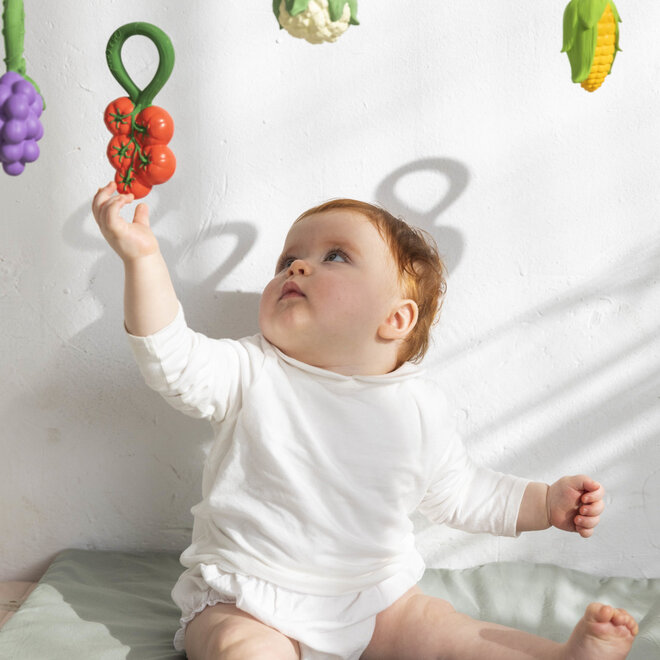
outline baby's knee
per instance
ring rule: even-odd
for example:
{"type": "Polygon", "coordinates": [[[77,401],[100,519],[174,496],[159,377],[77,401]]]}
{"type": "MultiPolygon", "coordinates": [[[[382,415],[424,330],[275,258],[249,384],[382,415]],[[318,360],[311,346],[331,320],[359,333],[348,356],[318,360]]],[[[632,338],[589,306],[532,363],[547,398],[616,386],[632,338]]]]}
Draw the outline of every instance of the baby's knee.
{"type": "Polygon", "coordinates": [[[465,631],[470,629],[474,620],[469,616],[456,610],[449,602],[435,597],[421,596],[417,603],[413,603],[408,612],[410,626],[411,630],[417,630],[419,634],[429,635],[438,639],[446,650],[452,649],[452,640],[461,637],[465,631]]]}
{"type": "Polygon", "coordinates": [[[278,632],[265,626],[261,630],[256,626],[245,626],[233,621],[228,621],[215,627],[207,641],[205,658],[216,660],[298,660],[300,656],[297,649],[297,644],[278,632]]]}
{"type": "Polygon", "coordinates": [[[272,640],[260,639],[244,639],[239,642],[227,646],[223,645],[222,651],[211,657],[220,660],[293,660],[300,657],[293,654],[290,644],[288,649],[284,648],[277,648],[279,645],[272,640]]]}
{"type": "Polygon", "coordinates": [[[419,621],[427,621],[435,623],[443,622],[455,618],[458,614],[452,605],[448,601],[422,594],[412,596],[408,604],[407,613],[412,619],[419,621]]]}
{"type": "Polygon", "coordinates": [[[387,658],[412,657],[437,660],[447,657],[462,657],[444,652],[452,646],[451,639],[457,628],[461,626],[461,617],[449,602],[428,596],[418,591],[405,597],[380,615],[377,620],[375,633],[364,657],[369,659],[380,660],[387,658]]]}

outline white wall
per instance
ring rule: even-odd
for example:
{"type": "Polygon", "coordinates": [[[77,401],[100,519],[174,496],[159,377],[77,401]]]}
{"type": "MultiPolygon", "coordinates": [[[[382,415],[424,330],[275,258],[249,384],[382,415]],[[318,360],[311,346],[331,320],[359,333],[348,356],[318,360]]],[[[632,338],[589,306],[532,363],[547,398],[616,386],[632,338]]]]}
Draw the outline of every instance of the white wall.
{"type": "MultiPolygon", "coordinates": [[[[173,75],[155,101],[173,114],[178,168],[174,178],[149,196],[152,218],[191,324],[208,334],[237,336],[254,332],[258,293],[269,277],[286,229],[299,212],[330,197],[351,196],[381,203],[435,233],[451,267],[449,295],[427,364],[457,407],[460,425],[473,454],[496,468],[547,480],[585,470],[606,484],[608,510],[596,536],[588,541],[553,531],[504,540],[430,528],[420,521],[420,544],[434,564],[455,567],[500,560],[552,562],[602,574],[660,576],[659,310],[660,68],[660,4],[650,1],[622,4],[621,53],[602,89],[590,95],[571,83],[568,60],[560,51],[563,4],[514,1],[419,0],[409,12],[397,1],[361,2],[359,27],[353,27],[334,45],[312,46],[278,31],[268,0],[246,2],[114,0],[26,2],[28,73],[40,84],[47,101],[41,158],[16,179],[0,173],[0,420],[0,579],[34,579],[63,547],[182,550],[190,536],[190,508],[199,498],[202,454],[211,437],[207,424],[181,417],[142,384],[122,334],[122,268],[100,237],[89,210],[92,194],[113,175],[104,155],[109,136],[101,120],[105,104],[124,93],[105,67],[104,45],[115,28],[134,19],[153,22],[170,34],[177,56],[173,75]]],[[[123,49],[127,67],[142,88],[155,70],[156,51],[146,39],[134,36],[123,49]]]]}

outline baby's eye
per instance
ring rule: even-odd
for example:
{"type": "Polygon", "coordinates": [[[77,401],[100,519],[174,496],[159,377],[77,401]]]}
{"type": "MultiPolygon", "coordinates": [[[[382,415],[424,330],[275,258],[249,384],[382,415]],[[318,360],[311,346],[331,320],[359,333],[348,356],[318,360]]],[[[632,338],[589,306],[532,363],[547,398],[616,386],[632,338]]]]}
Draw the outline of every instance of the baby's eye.
{"type": "Polygon", "coordinates": [[[278,264],[278,267],[277,272],[280,272],[285,269],[290,267],[292,265],[296,258],[295,257],[287,256],[288,257],[283,257],[278,264]]]}
{"type": "Polygon", "coordinates": [[[339,250],[333,250],[326,255],[326,261],[335,262],[348,262],[348,258],[346,254],[339,250]]]}

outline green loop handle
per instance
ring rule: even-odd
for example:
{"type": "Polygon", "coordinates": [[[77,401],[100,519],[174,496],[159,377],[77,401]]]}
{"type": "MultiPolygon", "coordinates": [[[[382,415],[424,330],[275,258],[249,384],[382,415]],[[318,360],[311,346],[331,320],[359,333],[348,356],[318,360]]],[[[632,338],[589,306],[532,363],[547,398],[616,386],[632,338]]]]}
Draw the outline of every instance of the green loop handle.
{"type": "Polygon", "coordinates": [[[174,50],[170,39],[161,29],[150,23],[134,22],[125,25],[119,28],[111,35],[106,48],[106,58],[108,66],[113,76],[126,91],[136,107],[136,112],[151,105],[155,97],[167,81],[173,69],[174,63],[174,50]],[[123,45],[128,38],[135,35],[140,35],[149,38],[156,46],[159,56],[159,62],[157,70],[151,82],[142,90],[135,84],[127,72],[121,58],[121,52],[123,45]]]}

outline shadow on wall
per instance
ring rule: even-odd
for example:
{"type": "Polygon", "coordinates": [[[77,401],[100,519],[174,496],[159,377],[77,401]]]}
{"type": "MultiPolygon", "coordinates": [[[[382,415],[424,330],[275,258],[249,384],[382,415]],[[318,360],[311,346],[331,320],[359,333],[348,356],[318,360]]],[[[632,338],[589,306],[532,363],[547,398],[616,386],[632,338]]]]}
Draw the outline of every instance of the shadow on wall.
{"type": "MultiPolygon", "coordinates": [[[[163,238],[164,233],[178,238],[180,232],[168,225],[173,215],[178,218],[183,200],[171,190],[163,189],[151,207],[151,221],[191,327],[209,336],[238,338],[258,332],[258,309],[260,294],[253,292],[221,291],[220,286],[255,246],[259,229],[254,223],[243,220],[220,222],[215,214],[223,185],[219,183],[219,192],[214,189],[206,203],[200,203],[200,219],[197,234],[185,244],[176,244],[163,238]],[[181,277],[179,272],[200,261],[200,253],[213,254],[217,246],[233,240],[232,249],[223,251],[216,268],[202,276],[181,277]]],[[[44,381],[39,398],[53,406],[70,404],[72,395],[79,411],[85,411],[85,416],[99,412],[98,399],[110,396],[110,406],[122,409],[131,396],[122,385],[136,373],[130,360],[122,330],[123,276],[121,262],[102,237],[92,217],[91,200],[78,208],[63,224],[62,241],[78,253],[100,255],[90,267],[78,276],[86,281],[76,283],[75,288],[83,291],[79,298],[93,299],[103,311],[99,317],[66,341],[66,349],[55,358],[56,362],[74,360],[78,379],[66,389],[56,380],[44,381]]],[[[457,267],[463,252],[463,238],[457,230],[437,224],[439,216],[457,200],[466,188],[469,178],[468,169],[456,160],[438,157],[414,161],[395,170],[379,184],[376,193],[378,201],[394,213],[403,215],[409,222],[430,232],[438,242],[449,270],[457,267]],[[433,181],[438,190],[426,190],[424,198],[438,199],[427,211],[415,210],[397,195],[402,180],[413,185],[426,184],[429,171],[435,175],[433,181]]],[[[124,216],[129,219],[134,211],[133,206],[124,208],[124,216]]],[[[59,373],[48,368],[43,373],[59,373]]]]}
{"type": "MultiPolygon", "coordinates": [[[[187,419],[166,407],[146,410],[136,392],[147,391],[132,360],[123,330],[123,275],[121,261],[104,240],[91,214],[91,198],[65,218],[60,239],[88,263],[77,270],[67,290],[69,308],[80,307],[80,317],[73,320],[87,325],[71,336],[61,337],[61,344],[42,366],[41,377],[31,390],[31,406],[49,420],[51,437],[35,432],[32,444],[41,443],[52,452],[63,435],[58,427],[65,423],[67,431],[62,445],[72,450],[57,477],[82,515],[88,515],[81,527],[97,519],[93,532],[85,537],[86,547],[153,547],[155,537],[159,548],[179,551],[190,538],[190,529],[180,527],[188,523],[189,500],[198,499],[191,466],[201,466],[201,460],[182,446],[165,443],[150,447],[149,440],[155,434],[176,433],[180,428],[198,448],[211,434],[206,424],[187,419]],[[127,491],[140,492],[144,483],[155,483],[154,495],[162,498],[175,491],[165,518],[158,509],[150,526],[144,526],[144,510],[127,508],[128,497],[114,495],[118,478],[127,479],[127,491]],[[92,491],[89,474],[82,479],[76,474],[83,465],[88,473],[99,475],[92,491]],[[121,476],[118,472],[130,464],[141,481],[133,481],[133,474],[121,476]],[[119,458],[112,465],[99,465],[111,452],[119,458]],[[108,534],[108,530],[125,525],[125,535],[108,534]],[[109,438],[113,447],[100,446],[101,438],[109,438]]],[[[252,224],[239,220],[209,226],[196,240],[216,250],[216,240],[231,241],[231,248],[225,249],[203,277],[185,279],[177,276],[176,268],[185,257],[185,247],[162,238],[162,229],[172,217],[171,212],[158,213],[156,209],[176,209],[180,202],[162,193],[152,209],[152,220],[168,265],[172,270],[175,287],[193,327],[214,336],[242,337],[257,332],[258,293],[218,291],[220,284],[253,249],[258,231],[252,224]]],[[[25,567],[26,574],[35,576],[43,572],[45,561],[25,567]]],[[[15,468],[20,474],[31,472],[19,451],[15,468]]],[[[41,517],[49,505],[36,500],[33,509],[41,517]]],[[[71,544],[79,544],[80,529],[74,529],[71,544]]],[[[9,404],[25,408],[26,400],[9,404]]],[[[132,217],[132,208],[124,211],[125,218],[132,217]]],[[[196,256],[193,251],[188,261],[194,263],[196,256]]],[[[167,235],[179,238],[176,230],[167,235]]]]}
{"type": "MultiPolygon", "coordinates": [[[[78,359],[75,405],[84,416],[90,411],[101,412],[98,401],[110,397],[111,405],[117,409],[130,410],[131,392],[122,387],[127,378],[139,378],[122,329],[124,280],[121,261],[102,237],[91,214],[90,204],[84,204],[64,223],[62,236],[66,244],[80,253],[102,254],[81,277],[87,278],[85,295],[93,298],[103,310],[102,315],[67,341],[68,350],[59,359],[78,359]]],[[[167,223],[169,213],[158,213],[152,211],[152,221],[162,252],[169,267],[177,294],[183,304],[188,321],[192,328],[213,337],[240,338],[257,332],[259,294],[250,292],[226,292],[218,290],[221,283],[251,250],[256,242],[257,231],[251,223],[238,220],[210,226],[194,239],[189,248],[171,243],[159,231],[159,226],[167,223]],[[194,262],[196,245],[209,244],[226,237],[235,239],[234,246],[210,273],[196,280],[179,276],[176,269],[183,261],[194,262]],[[193,254],[187,261],[186,251],[193,254]]],[[[43,382],[41,396],[52,405],[71,405],[63,401],[63,390],[57,381],[43,382]]],[[[177,201],[161,198],[159,206],[168,209],[176,207],[177,201]]],[[[132,217],[133,208],[124,211],[125,218],[132,217]]]]}
{"type": "MultiPolygon", "coordinates": [[[[187,315],[199,316],[197,309],[203,308],[204,325],[210,330],[203,330],[211,336],[238,338],[256,332],[259,294],[247,292],[218,292],[220,284],[252,249],[257,239],[257,231],[253,225],[244,221],[232,221],[214,226],[195,238],[193,246],[186,248],[172,244],[161,236],[158,237],[161,250],[170,269],[178,297],[185,302],[187,315]],[[193,281],[177,276],[176,267],[198,244],[233,235],[236,239],[234,249],[210,274],[198,281],[193,281]],[[211,309],[207,302],[215,298],[221,301],[211,309]]],[[[72,215],[63,227],[63,238],[69,246],[80,252],[104,253],[90,270],[89,279],[90,286],[106,311],[102,317],[71,340],[75,344],[86,344],[84,336],[97,337],[107,323],[107,317],[111,311],[111,323],[120,324],[123,317],[121,306],[123,295],[123,276],[118,270],[119,259],[101,236],[91,216],[90,205],[85,204],[72,215]],[[116,273],[116,278],[109,277],[107,273],[116,273]]],[[[152,217],[152,222],[158,235],[158,225],[166,218],[162,217],[152,217]]]]}
{"type": "MultiPolygon", "coordinates": [[[[258,332],[258,308],[260,295],[254,292],[220,291],[221,284],[249,254],[256,244],[259,229],[254,223],[243,220],[220,222],[215,214],[222,191],[221,181],[205,203],[200,203],[199,230],[186,244],[174,244],[162,236],[179,236],[180,232],[168,225],[172,216],[179,217],[182,201],[173,191],[164,189],[152,207],[151,221],[173,278],[178,296],[183,303],[190,326],[208,336],[238,338],[258,332]],[[233,240],[231,250],[223,250],[216,267],[203,275],[182,277],[178,271],[186,271],[203,254],[215,254],[217,245],[227,246],[233,240]]],[[[91,201],[80,206],[63,225],[62,240],[78,253],[101,255],[80,277],[88,280],[75,286],[84,290],[83,296],[94,300],[102,310],[102,315],[67,341],[67,348],[57,359],[78,361],[75,402],[80,411],[98,411],[98,397],[111,396],[113,406],[122,407],[124,398],[131,398],[121,385],[135,371],[127,357],[126,341],[122,331],[123,274],[120,260],[103,239],[91,215],[91,201]]],[[[408,221],[429,231],[437,240],[450,270],[457,266],[463,251],[463,238],[457,230],[437,224],[438,217],[457,200],[467,186],[469,175],[466,167],[457,161],[445,158],[430,158],[412,162],[399,168],[386,177],[377,188],[378,200],[396,214],[402,214],[408,221]],[[397,186],[405,177],[407,183],[419,184],[418,173],[436,174],[438,190],[427,191],[426,198],[439,200],[426,212],[416,211],[398,197],[397,186]]],[[[41,397],[55,406],[64,397],[59,382],[43,382],[41,397]]],[[[133,207],[124,209],[125,218],[132,217],[133,207]]],[[[202,260],[213,265],[213,257],[202,260]]]]}
{"type": "MultiPolygon", "coordinates": [[[[646,529],[646,540],[656,549],[660,541],[660,530],[654,504],[660,491],[660,472],[657,468],[657,440],[660,429],[658,394],[660,383],[659,339],[657,331],[630,322],[639,310],[650,309],[660,275],[660,238],[637,246],[585,282],[542,302],[499,326],[467,338],[463,343],[443,352],[434,360],[445,369],[459,369],[467,360],[481,362],[485,369],[514,348],[519,332],[526,333],[531,351],[536,344],[541,362],[544,354],[575,350],[574,366],[553,380],[511,398],[510,404],[486,425],[473,430],[465,439],[470,447],[486,446],[496,435],[516,434],[527,425],[539,428],[540,434],[528,438],[519,457],[521,474],[529,472],[530,464],[547,466],[549,479],[558,461],[554,448],[574,437],[579,443],[572,450],[576,469],[602,475],[613,498],[608,516],[618,525],[633,518],[632,526],[646,529]],[[552,346],[552,337],[563,337],[567,328],[586,341],[581,348],[552,346]],[[619,336],[618,342],[608,342],[608,323],[619,336]],[[650,458],[645,470],[642,456],[650,458]],[[618,316],[626,320],[621,327],[618,316]]],[[[443,158],[429,158],[411,162],[395,170],[378,185],[375,199],[390,211],[433,234],[450,272],[458,267],[466,245],[459,230],[441,224],[440,217],[459,198],[469,183],[469,170],[459,162],[443,158]],[[415,193],[428,200],[433,192],[423,187],[430,182],[438,200],[428,210],[418,211],[415,193]]],[[[433,550],[429,558],[435,567],[468,555],[490,540],[477,535],[443,536],[440,544],[426,521],[416,519],[421,545],[433,550]]],[[[650,576],[659,574],[660,564],[646,552],[630,573],[650,576]]],[[[601,532],[601,545],[616,547],[616,533],[606,527],[601,532]]],[[[568,549],[577,548],[581,539],[568,535],[560,540],[568,549]]],[[[617,571],[601,557],[594,570],[617,571]]],[[[535,561],[533,551],[525,559],[535,561]]]]}
{"type": "MultiPolygon", "coordinates": [[[[146,409],[141,392],[148,392],[131,357],[123,329],[123,271],[121,261],[103,239],[91,214],[91,198],[68,216],[62,227],[62,241],[89,263],[77,270],[68,295],[77,299],[82,315],[75,321],[86,324],[77,333],[62,339],[61,347],[54,351],[33,392],[33,407],[49,419],[49,411],[55,411],[52,427],[67,424],[66,446],[74,448],[58,478],[65,484],[82,515],[98,522],[89,533],[89,521],[83,521],[84,543],[88,548],[157,548],[179,551],[190,538],[188,507],[198,499],[197,470],[203,463],[196,453],[211,436],[208,424],[188,419],[165,406],[146,409]],[[144,509],[129,509],[130,494],[114,494],[119,478],[127,479],[126,491],[144,494],[144,509]],[[189,444],[164,442],[154,445],[151,438],[184,433],[189,444]],[[81,465],[98,477],[94,486],[89,476],[81,479],[75,474],[81,465]],[[147,518],[144,510],[156,501],[154,515],[147,518]],[[100,464],[112,455],[118,459],[101,468],[100,464]],[[113,446],[99,446],[102,438],[113,446]],[[121,530],[121,534],[108,533],[108,529],[121,530]],[[119,474],[129,466],[129,474],[119,474]],[[162,501],[171,502],[163,509],[162,501]]],[[[210,226],[194,240],[215,252],[220,239],[219,255],[199,277],[178,277],[177,268],[185,260],[187,266],[199,258],[193,249],[186,260],[184,243],[174,243],[181,234],[171,223],[178,201],[161,195],[152,207],[152,222],[192,327],[213,336],[241,337],[257,332],[258,293],[218,291],[223,281],[254,247],[258,230],[248,222],[237,220],[210,226]],[[163,233],[175,239],[163,239],[163,233]]],[[[35,575],[44,571],[44,563],[25,567],[35,575]]],[[[47,439],[35,436],[34,442],[42,442],[53,450],[47,439]]],[[[132,216],[132,207],[124,212],[126,219],[132,216]]],[[[74,539],[79,539],[81,530],[74,529],[74,539]]],[[[28,471],[18,460],[17,470],[28,471]]],[[[81,544],[80,540],[69,540],[66,544],[81,544]]],[[[76,299],[67,301],[76,310],[76,299]]],[[[35,503],[39,510],[47,504],[35,503]]]]}
{"type": "Polygon", "coordinates": [[[414,161],[397,169],[379,184],[376,191],[376,199],[388,210],[395,215],[400,215],[408,222],[429,232],[435,239],[446,266],[450,273],[459,265],[464,249],[464,241],[460,232],[454,228],[436,224],[437,219],[458,199],[467,187],[469,180],[469,171],[461,162],[452,159],[436,157],[414,161]],[[437,190],[425,191],[424,199],[429,192],[438,192],[437,202],[428,210],[420,211],[401,199],[397,191],[405,179],[414,186],[415,175],[440,174],[448,184],[445,190],[434,181],[433,186],[438,186],[437,190]]]}
{"type": "MultiPolygon", "coordinates": [[[[526,390],[514,387],[501,412],[464,437],[467,445],[476,449],[491,447],[494,438],[519,437],[522,429],[538,429],[536,433],[523,439],[512,471],[521,474],[542,473],[544,479],[558,478],[557,465],[567,457],[557,454],[557,447],[567,448],[574,472],[585,472],[603,480],[610,497],[605,523],[598,533],[599,554],[574,567],[590,572],[650,577],[660,576],[660,521],[656,513],[660,482],[658,439],[660,432],[660,335],[649,323],[649,312],[657,299],[660,276],[660,237],[631,248],[584,283],[542,302],[500,325],[472,337],[438,355],[433,361],[447,372],[459,374],[467,362],[482,365],[484,374],[497,389],[499,376],[490,366],[504,365],[517,346],[516,338],[522,331],[530,356],[529,369],[533,370],[537,357],[542,364],[555,356],[567,369],[526,390]],[[635,534],[635,552],[631,540],[623,540],[627,534],[635,534]],[[626,569],[616,563],[626,556],[626,569]]],[[[430,564],[436,566],[465,557],[488,540],[466,535],[431,553],[430,564]]],[[[583,554],[578,536],[562,537],[563,550],[552,555],[553,562],[568,566],[583,554]]],[[[425,547],[432,548],[430,527],[421,520],[418,530],[430,535],[425,547]]],[[[538,560],[532,545],[523,558],[526,562],[538,560]]],[[[499,459],[511,459],[504,445],[499,459]]],[[[497,458],[489,467],[503,470],[497,458]]],[[[499,386],[504,390],[508,387],[504,378],[499,386]]]]}
{"type": "MultiPolygon", "coordinates": [[[[132,404],[137,379],[121,332],[123,279],[120,261],[103,240],[91,216],[88,202],[73,213],[63,227],[63,241],[78,252],[101,255],[80,277],[88,280],[79,286],[103,308],[102,316],[66,341],[66,350],[59,352],[56,361],[75,360],[79,377],[65,388],[55,379],[44,382],[37,396],[51,408],[71,407],[73,397],[80,426],[103,425],[102,415],[127,417],[124,426],[139,429],[149,424],[148,413],[132,404]],[[100,408],[99,400],[107,401],[107,413],[100,408]],[[132,378],[132,387],[124,387],[128,375],[132,378]]],[[[531,440],[539,448],[550,448],[568,436],[580,439],[581,451],[587,452],[598,439],[595,435],[619,427],[618,434],[627,434],[623,426],[633,416],[647,416],[657,403],[657,334],[623,338],[620,347],[586,371],[566,373],[566,378],[541,394],[537,389],[526,400],[522,396],[484,429],[476,429],[467,440],[474,446],[528,415],[535,415],[579,393],[586,383],[604,376],[615,385],[609,394],[583,405],[554,428],[547,428],[545,434],[531,440]],[[650,351],[646,370],[637,362],[626,383],[617,384],[608,369],[620,367],[645,351],[650,351]]],[[[243,219],[214,224],[213,210],[218,206],[210,203],[209,216],[188,248],[160,239],[162,251],[174,273],[178,264],[193,258],[196,247],[227,238],[234,239],[233,248],[211,273],[195,280],[175,277],[177,293],[185,303],[191,326],[212,336],[240,337],[257,332],[258,293],[218,291],[220,284],[254,248],[258,234],[256,225],[243,219]]],[[[596,303],[608,297],[631,303],[657,285],[660,268],[660,241],[641,246],[606,272],[588,282],[534,308],[504,324],[467,340],[439,358],[446,363],[479,356],[509,342],[518,325],[550,330],[565,317],[594,303],[594,314],[603,312],[596,303]]],[[[418,159],[395,170],[376,187],[376,200],[391,211],[435,236],[450,272],[458,267],[464,251],[464,238],[458,230],[441,224],[440,217],[461,196],[470,181],[467,167],[450,158],[418,159]],[[438,186],[428,193],[437,193],[437,201],[428,210],[418,211],[399,194],[409,183],[411,188],[428,181],[429,172],[438,186]]],[[[651,507],[659,488],[658,469],[650,463],[648,473],[639,476],[643,481],[643,507],[638,519],[649,527],[648,537],[660,544],[660,529],[651,507]]],[[[658,427],[652,424],[634,438],[637,451],[647,451],[653,460],[658,427]]],[[[162,209],[177,209],[180,201],[165,191],[158,200],[162,209]]],[[[169,213],[153,213],[156,230],[168,222],[169,213]]],[[[467,544],[458,542],[447,550],[451,555],[465,555],[467,544]]],[[[552,465],[553,455],[537,453],[537,460],[552,465]]],[[[609,483],[610,491],[625,490],[626,484],[609,483]]],[[[88,447],[77,447],[77,452],[97,452],[92,442],[88,447]]],[[[43,374],[55,374],[59,371],[45,364],[43,374]]],[[[616,456],[601,455],[603,462],[616,462],[616,456]]],[[[146,482],[157,479],[151,471],[143,476],[146,482]]],[[[162,446],[158,451],[165,455],[174,449],[162,446]]],[[[92,459],[86,463],[73,456],[72,462],[93,465],[92,459]]],[[[111,546],[110,538],[100,538],[101,544],[111,546]]],[[[130,526],[131,513],[126,511],[125,523],[130,526]]],[[[184,490],[185,475],[176,487],[184,490]]],[[[170,459],[179,468],[178,455],[170,459]]],[[[480,541],[477,536],[471,539],[476,546],[480,541]]]]}
{"type": "MultiPolygon", "coordinates": [[[[463,360],[469,354],[482,353],[485,357],[520,325],[526,327],[529,333],[538,332],[538,328],[557,326],[564,318],[575,323],[578,314],[582,313],[585,319],[579,330],[596,338],[600,336],[596,330],[609,320],[613,322],[620,316],[635,318],[635,302],[641,306],[648,304],[645,298],[650,295],[660,278],[660,238],[636,247],[587,282],[549,301],[544,302],[503,324],[467,341],[441,358],[444,363],[463,360]]],[[[660,367],[657,348],[659,339],[657,329],[644,332],[640,326],[633,336],[622,336],[606,358],[585,368],[577,364],[575,370],[566,374],[564,379],[546,390],[546,396],[504,413],[487,429],[475,432],[471,438],[472,442],[480,442],[485,435],[543,407],[554,405],[562,398],[574,398],[587,382],[611,379],[613,391],[599,403],[593,402],[580,413],[580,426],[591,426],[586,421],[593,420],[593,430],[611,430],[623,425],[626,419],[657,409],[657,397],[654,393],[660,385],[660,367]],[[648,370],[640,371],[634,385],[627,381],[619,388],[615,387],[614,371],[629,376],[635,360],[648,370]]],[[[567,432],[566,419],[553,437],[567,432]]]]}
{"type": "MultiPolygon", "coordinates": [[[[185,302],[186,313],[192,327],[211,336],[238,338],[256,333],[260,293],[218,290],[222,282],[254,248],[258,233],[254,224],[239,219],[213,225],[213,218],[209,216],[202,224],[202,228],[187,247],[175,245],[159,236],[160,247],[171,270],[179,298],[185,302]],[[177,276],[176,268],[200,246],[232,236],[235,240],[233,250],[211,273],[196,282],[177,276]],[[213,299],[218,304],[208,304],[213,299]]],[[[464,242],[459,230],[436,224],[438,217],[458,199],[467,186],[469,175],[467,168],[458,161],[445,158],[430,158],[412,162],[397,169],[380,183],[376,192],[377,199],[393,213],[401,215],[409,222],[430,232],[437,241],[449,272],[455,268],[462,257],[464,242]],[[403,179],[420,172],[432,172],[441,175],[449,183],[445,190],[438,190],[438,201],[431,209],[421,212],[412,208],[397,196],[397,186],[403,179]]],[[[70,340],[73,345],[98,347],[98,340],[108,322],[120,324],[123,317],[121,309],[123,278],[118,270],[118,259],[101,236],[91,216],[89,204],[83,204],[63,226],[63,240],[78,252],[104,253],[90,270],[89,285],[105,310],[103,316],[70,340]],[[116,277],[110,277],[107,273],[116,273],[116,277]]],[[[161,195],[161,208],[175,209],[180,201],[165,190],[161,195]]],[[[167,214],[152,213],[152,223],[158,235],[158,225],[167,220],[167,214]]]]}

